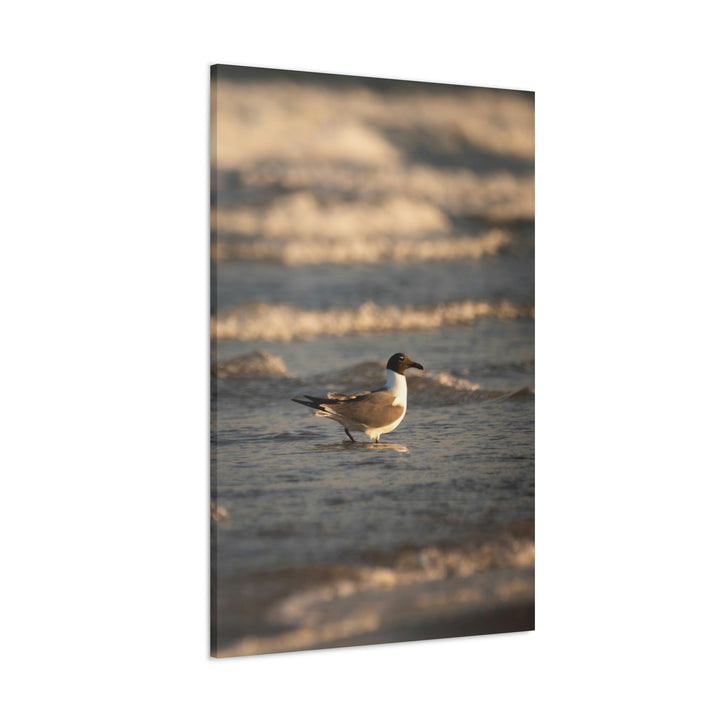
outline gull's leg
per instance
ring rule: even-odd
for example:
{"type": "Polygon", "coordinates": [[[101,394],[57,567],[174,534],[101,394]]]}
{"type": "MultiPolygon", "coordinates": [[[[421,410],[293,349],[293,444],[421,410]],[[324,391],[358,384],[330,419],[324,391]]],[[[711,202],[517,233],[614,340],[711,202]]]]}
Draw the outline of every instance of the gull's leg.
{"type": "Polygon", "coordinates": [[[347,428],[344,428],[344,430],[346,434],[349,438],[351,442],[355,442],[354,439],[349,432],[347,428]]]}

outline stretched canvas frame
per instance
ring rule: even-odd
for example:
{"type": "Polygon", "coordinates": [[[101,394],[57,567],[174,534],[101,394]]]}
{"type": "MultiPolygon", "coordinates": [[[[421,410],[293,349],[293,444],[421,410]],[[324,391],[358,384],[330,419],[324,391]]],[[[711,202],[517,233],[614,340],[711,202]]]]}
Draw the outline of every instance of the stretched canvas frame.
{"type": "Polygon", "coordinates": [[[211,69],[211,574],[211,653],[221,657],[534,629],[534,93],[218,65],[211,69]],[[291,399],[372,390],[385,383],[387,360],[397,353],[408,353],[425,368],[407,370],[407,412],[399,426],[377,442],[354,431],[353,443],[331,419],[314,416],[291,399]]]}

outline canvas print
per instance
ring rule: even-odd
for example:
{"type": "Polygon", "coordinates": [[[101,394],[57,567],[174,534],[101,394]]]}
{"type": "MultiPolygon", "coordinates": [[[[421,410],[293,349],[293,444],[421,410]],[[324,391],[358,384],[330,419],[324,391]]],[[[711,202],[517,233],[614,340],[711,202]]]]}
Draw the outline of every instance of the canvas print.
{"type": "Polygon", "coordinates": [[[534,94],[530,92],[218,65],[211,68],[211,655],[225,657],[534,630],[534,94]]]}

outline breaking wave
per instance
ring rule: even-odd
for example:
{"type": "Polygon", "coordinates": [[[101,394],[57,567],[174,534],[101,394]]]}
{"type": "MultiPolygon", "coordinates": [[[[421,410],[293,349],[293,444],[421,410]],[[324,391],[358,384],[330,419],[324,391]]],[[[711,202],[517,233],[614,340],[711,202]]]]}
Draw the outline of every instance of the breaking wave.
{"type": "Polygon", "coordinates": [[[452,228],[449,219],[434,203],[397,196],[388,198],[379,203],[361,202],[321,204],[311,192],[297,192],[289,195],[280,196],[267,208],[255,208],[249,207],[232,210],[218,209],[214,214],[213,223],[218,232],[251,235],[261,235],[266,238],[293,237],[349,238],[359,235],[366,237],[390,234],[403,235],[433,232],[447,232],[452,228]]]}
{"type": "Polygon", "coordinates": [[[286,265],[337,264],[364,263],[363,264],[454,261],[459,260],[477,260],[485,256],[492,256],[511,242],[508,233],[497,229],[477,237],[442,238],[424,239],[380,237],[376,238],[355,237],[350,239],[315,238],[282,240],[255,240],[243,242],[218,241],[212,245],[213,259],[217,261],[233,260],[274,262],[286,265]]]}
{"type": "MultiPolygon", "coordinates": [[[[290,193],[291,197],[309,193],[323,201],[314,207],[307,203],[305,223],[323,207],[337,207],[333,212],[335,219],[361,204],[375,216],[382,212],[384,203],[379,203],[380,198],[400,198],[419,207],[428,206],[440,209],[446,215],[470,216],[491,222],[532,221],[535,213],[535,181],[532,173],[518,175],[503,170],[482,176],[464,168],[445,168],[422,164],[407,166],[359,169],[340,165],[317,164],[306,159],[287,164],[261,163],[243,170],[242,181],[245,192],[272,204],[270,214],[219,212],[213,226],[219,232],[241,232],[249,226],[259,227],[265,217],[274,217],[287,205],[276,200],[278,188],[290,193]],[[356,203],[347,203],[347,197],[356,198],[356,203]]],[[[232,173],[219,176],[224,185],[233,185],[232,173]]],[[[432,216],[426,215],[425,223],[432,216]]]]}
{"type": "MultiPolygon", "coordinates": [[[[469,402],[520,400],[534,397],[534,390],[526,387],[514,391],[487,389],[477,384],[443,371],[437,372],[427,371],[421,374],[408,375],[407,380],[413,404],[423,405],[458,404],[469,402]]],[[[352,393],[361,389],[378,388],[385,382],[385,364],[380,362],[366,361],[347,368],[332,375],[326,374],[315,376],[303,382],[304,386],[311,385],[318,388],[328,388],[352,393]]]]}
{"type": "Polygon", "coordinates": [[[296,594],[273,609],[276,619],[300,621],[305,617],[310,606],[318,602],[326,602],[370,591],[444,580],[454,577],[469,577],[479,572],[492,569],[534,567],[535,548],[533,539],[506,538],[488,542],[476,547],[444,549],[434,546],[401,552],[388,566],[333,567],[335,577],[328,583],[312,590],[296,594]]]}
{"type": "MultiPolygon", "coordinates": [[[[296,386],[307,392],[311,387],[315,393],[333,392],[352,393],[381,387],[385,381],[385,364],[377,361],[366,361],[345,368],[335,373],[323,373],[303,378],[294,377],[287,371],[283,358],[261,351],[236,356],[231,359],[214,363],[211,368],[212,375],[219,379],[293,378],[296,386]]],[[[514,390],[489,389],[444,371],[435,372],[427,371],[421,374],[408,375],[407,380],[413,403],[419,405],[453,405],[472,402],[497,401],[520,401],[534,398],[534,389],[527,387],[514,390]]],[[[288,387],[284,386],[278,391],[284,399],[288,387]]]]}
{"type": "Polygon", "coordinates": [[[307,580],[309,586],[270,606],[266,616],[268,621],[287,630],[273,635],[246,637],[236,644],[219,652],[220,656],[245,655],[303,649],[344,641],[354,636],[375,632],[396,622],[397,608],[402,607],[402,617],[420,623],[466,612],[478,613],[489,612],[499,607],[526,605],[534,603],[534,576],[535,546],[532,538],[508,537],[474,546],[447,548],[432,546],[400,552],[391,558],[378,558],[380,563],[364,566],[341,565],[309,569],[307,580]]]}
{"type": "Polygon", "coordinates": [[[459,404],[469,402],[481,402],[491,400],[502,402],[508,400],[522,400],[534,398],[534,389],[527,387],[512,391],[496,390],[485,389],[478,385],[444,372],[434,374],[430,373],[408,378],[408,383],[414,403],[421,405],[459,404]]]}
{"type": "Polygon", "coordinates": [[[408,378],[408,382],[414,403],[422,404],[428,403],[435,404],[457,404],[465,402],[491,400],[499,397],[504,393],[493,390],[483,389],[478,385],[445,372],[441,372],[436,374],[428,373],[415,377],[408,378]]]}
{"type": "Polygon", "coordinates": [[[237,356],[225,361],[218,361],[212,365],[211,372],[215,377],[223,379],[233,377],[290,377],[282,358],[262,351],[256,351],[251,353],[237,356]]]}
{"type": "Polygon", "coordinates": [[[484,301],[465,300],[424,307],[408,306],[379,306],[369,301],[356,308],[330,309],[309,309],[287,304],[255,303],[241,306],[213,317],[211,323],[211,334],[215,340],[272,341],[288,341],[322,335],[341,336],[393,331],[423,330],[452,325],[470,324],[480,319],[492,318],[510,320],[534,316],[534,308],[515,305],[506,301],[495,303],[484,301]]]}
{"type": "Polygon", "coordinates": [[[235,167],[265,161],[294,161],[309,156],[317,162],[353,163],[367,166],[386,167],[402,163],[415,148],[397,142],[393,132],[396,128],[413,129],[416,145],[430,137],[435,146],[457,153],[469,147],[503,155],[532,160],[534,153],[534,101],[528,93],[499,92],[479,88],[465,89],[461,94],[451,88],[437,90],[416,86],[413,92],[384,93],[370,88],[336,88],[311,86],[289,81],[270,84],[254,83],[233,84],[220,81],[215,116],[219,153],[213,159],[218,167],[235,167]]]}

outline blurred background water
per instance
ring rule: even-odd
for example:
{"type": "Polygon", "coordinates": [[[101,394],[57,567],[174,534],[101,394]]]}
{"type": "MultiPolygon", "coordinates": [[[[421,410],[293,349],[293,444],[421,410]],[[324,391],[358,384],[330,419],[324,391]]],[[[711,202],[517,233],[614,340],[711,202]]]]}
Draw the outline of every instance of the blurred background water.
{"type": "Polygon", "coordinates": [[[212,80],[212,489],[212,653],[224,656],[534,628],[534,95],[530,93],[217,66],[212,80]],[[289,401],[295,395],[374,389],[384,384],[386,359],[402,351],[425,366],[425,372],[408,371],[408,412],[401,425],[378,444],[348,442],[341,427],[289,401]]]}

